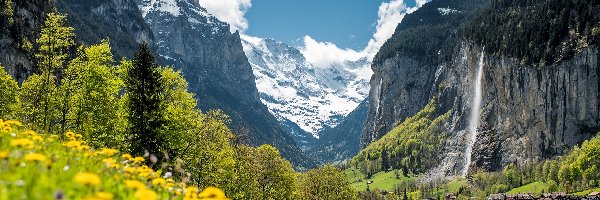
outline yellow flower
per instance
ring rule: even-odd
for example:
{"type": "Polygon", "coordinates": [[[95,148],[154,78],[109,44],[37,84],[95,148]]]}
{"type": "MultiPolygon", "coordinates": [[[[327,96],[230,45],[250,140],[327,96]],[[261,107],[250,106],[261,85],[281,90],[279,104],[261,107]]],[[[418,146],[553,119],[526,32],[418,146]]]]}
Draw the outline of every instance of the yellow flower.
{"type": "Polygon", "coordinates": [[[35,131],[31,130],[28,130],[22,133],[23,135],[34,136],[38,135],[35,131]]]}
{"type": "Polygon", "coordinates": [[[136,171],[135,168],[129,166],[125,166],[123,169],[125,173],[127,173],[131,174],[135,172],[136,171]]]}
{"type": "Polygon", "coordinates": [[[80,145],[82,146],[78,146],[77,149],[81,151],[86,151],[90,149],[91,148],[87,145],[80,145]]]}
{"type": "Polygon", "coordinates": [[[187,187],[185,190],[185,196],[187,197],[191,197],[193,195],[197,195],[198,190],[199,189],[193,186],[189,186],[191,187],[187,187]]]}
{"type": "Polygon", "coordinates": [[[157,186],[161,186],[165,184],[166,182],[167,181],[163,178],[156,178],[151,181],[152,185],[157,186]]]}
{"type": "Polygon", "coordinates": [[[64,145],[64,146],[74,148],[79,148],[77,147],[81,146],[81,142],[77,141],[68,141],[70,142],[66,142],[64,145]]]}
{"type": "Polygon", "coordinates": [[[133,189],[139,190],[141,189],[145,189],[146,187],[147,186],[143,183],[139,181],[135,180],[126,180],[124,181],[126,186],[127,187],[133,189]]]}
{"type": "Polygon", "coordinates": [[[8,120],[4,122],[11,125],[14,125],[18,127],[21,127],[22,125],[22,123],[18,121],[12,120],[8,120]]]}
{"type": "Polygon", "coordinates": [[[39,136],[40,135],[36,135],[32,137],[32,140],[38,142],[42,142],[44,140],[43,137],[39,136]]]}
{"type": "Polygon", "coordinates": [[[75,137],[77,139],[82,139],[83,136],[80,134],[76,134],[75,137]]]}
{"type": "Polygon", "coordinates": [[[107,200],[112,200],[113,198],[113,194],[106,192],[99,192],[95,195],[98,199],[107,200]]]}
{"type": "Polygon", "coordinates": [[[47,160],[46,156],[43,155],[38,153],[30,153],[24,156],[24,160],[29,161],[46,162],[47,162],[47,160]]]}
{"type": "Polygon", "coordinates": [[[70,131],[69,131],[65,133],[65,136],[68,138],[74,137],[75,135],[76,134],[70,131]]]}
{"type": "Polygon", "coordinates": [[[132,158],[133,157],[129,154],[125,153],[126,154],[122,154],[121,157],[123,159],[127,160],[131,160],[132,158]]]}
{"type": "Polygon", "coordinates": [[[17,139],[13,140],[10,142],[10,146],[16,147],[20,147],[31,146],[33,145],[33,143],[32,141],[28,139],[23,138],[21,139],[17,139]]]}
{"type": "Polygon", "coordinates": [[[155,200],[157,199],[157,195],[154,191],[146,189],[142,189],[140,190],[136,191],[134,195],[136,199],[141,200],[155,200]]]}
{"type": "Polygon", "coordinates": [[[117,152],[118,154],[118,150],[113,149],[109,148],[105,148],[101,149],[98,153],[99,154],[107,156],[112,156],[116,154],[117,152]]]}
{"type": "Polygon", "coordinates": [[[6,126],[2,128],[2,132],[5,133],[9,133],[13,130],[12,129],[10,126],[6,126]]]}
{"type": "Polygon", "coordinates": [[[229,200],[225,195],[225,194],[221,189],[214,187],[208,187],[205,189],[199,194],[199,198],[209,200],[229,200]]]}
{"type": "Polygon", "coordinates": [[[74,181],[78,183],[90,186],[96,186],[100,185],[101,181],[99,176],[95,174],[91,173],[80,173],[76,175],[74,181]]]}
{"type": "Polygon", "coordinates": [[[105,192],[99,192],[92,196],[88,196],[83,198],[82,200],[111,200],[113,199],[113,195],[111,193],[105,192]]]}
{"type": "Polygon", "coordinates": [[[8,158],[9,154],[9,152],[7,151],[0,151],[0,159],[4,159],[8,158]]]}
{"type": "Polygon", "coordinates": [[[142,157],[135,157],[133,160],[134,163],[141,163],[145,161],[146,160],[142,157]]]}

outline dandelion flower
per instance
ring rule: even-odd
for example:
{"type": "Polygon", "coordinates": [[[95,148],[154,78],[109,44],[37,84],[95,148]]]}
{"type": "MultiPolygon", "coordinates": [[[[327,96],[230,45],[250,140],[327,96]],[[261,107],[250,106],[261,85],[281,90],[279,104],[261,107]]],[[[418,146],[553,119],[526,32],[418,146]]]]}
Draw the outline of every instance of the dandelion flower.
{"type": "Polygon", "coordinates": [[[101,149],[98,153],[99,154],[107,156],[112,156],[117,153],[118,153],[118,150],[113,149],[109,148],[105,148],[101,149]]]}
{"type": "Polygon", "coordinates": [[[203,199],[212,200],[228,200],[228,199],[225,195],[225,194],[221,189],[214,187],[208,187],[205,189],[199,194],[199,198],[203,199]]]}
{"type": "Polygon", "coordinates": [[[122,153],[121,158],[127,160],[131,160],[132,158],[132,156],[131,155],[126,153],[127,154],[123,154],[122,153]]]}
{"type": "Polygon", "coordinates": [[[142,157],[135,157],[133,160],[134,163],[141,163],[145,161],[146,160],[142,157]]]}
{"type": "Polygon", "coordinates": [[[133,189],[139,190],[147,188],[145,187],[147,186],[143,183],[139,181],[135,180],[125,180],[124,182],[126,186],[127,187],[133,189]]]}
{"type": "Polygon", "coordinates": [[[91,148],[87,145],[80,145],[82,146],[78,146],[77,149],[81,151],[86,151],[90,149],[91,148]]]}
{"type": "Polygon", "coordinates": [[[64,145],[64,146],[74,148],[79,148],[77,147],[81,146],[81,142],[77,141],[68,141],[70,142],[66,142],[64,145]]]}
{"type": "Polygon", "coordinates": [[[24,156],[24,160],[29,161],[46,162],[47,162],[47,160],[46,156],[43,155],[38,153],[30,153],[24,156]]]}
{"type": "Polygon", "coordinates": [[[34,136],[38,135],[35,131],[31,130],[28,130],[22,133],[23,135],[34,136]]]}
{"type": "Polygon", "coordinates": [[[113,198],[113,194],[106,192],[100,192],[96,193],[95,197],[99,198],[97,199],[106,200],[112,200],[113,198]]]}
{"type": "Polygon", "coordinates": [[[154,191],[146,189],[142,189],[140,190],[136,191],[134,195],[136,199],[141,200],[155,200],[157,199],[157,195],[154,191]]]}
{"type": "Polygon", "coordinates": [[[76,134],[74,137],[77,139],[81,139],[84,137],[80,134],[76,134]]]}
{"type": "Polygon", "coordinates": [[[18,127],[19,127],[23,126],[21,122],[14,120],[8,120],[4,122],[11,125],[14,125],[18,127]]]}
{"type": "Polygon", "coordinates": [[[42,142],[44,140],[43,137],[39,136],[40,135],[36,135],[32,137],[32,140],[36,142],[42,142]]]}
{"type": "Polygon", "coordinates": [[[67,138],[71,138],[75,136],[75,133],[74,133],[70,131],[69,131],[65,133],[65,135],[67,138]]]}
{"type": "Polygon", "coordinates": [[[33,142],[31,140],[23,138],[19,139],[12,140],[10,143],[10,146],[17,147],[22,147],[29,146],[33,145],[33,142]]]}
{"type": "Polygon", "coordinates": [[[9,154],[9,152],[7,151],[0,151],[0,159],[4,159],[8,158],[9,154]]]}
{"type": "Polygon", "coordinates": [[[152,185],[157,186],[161,186],[165,184],[166,184],[166,180],[162,178],[156,178],[151,181],[152,185]]]}
{"type": "Polygon", "coordinates": [[[100,185],[101,181],[99,176],[95,174],[91,173],[80,173],[76,175],[74,181],[78,183],[90,186],[96,186],[100,185]]]}

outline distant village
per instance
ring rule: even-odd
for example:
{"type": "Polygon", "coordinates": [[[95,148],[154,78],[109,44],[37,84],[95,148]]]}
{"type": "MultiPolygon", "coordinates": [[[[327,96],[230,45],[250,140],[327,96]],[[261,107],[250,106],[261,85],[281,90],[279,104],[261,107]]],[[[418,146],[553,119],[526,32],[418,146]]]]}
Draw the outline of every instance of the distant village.
{"type": "MultiPolygon", "coordinates": [[[[553,193],[545,193],[537,197],[531,194],[519,194],[515,195],[501,194],[493,194],[488,197],[488,200],[600,200],[600,192],[593,192],[585,196],[580,196],[569,194],[565,192],[555,192],[553,193]]],[[[447,196],[446,199],[453,199],[447,196]]]]}

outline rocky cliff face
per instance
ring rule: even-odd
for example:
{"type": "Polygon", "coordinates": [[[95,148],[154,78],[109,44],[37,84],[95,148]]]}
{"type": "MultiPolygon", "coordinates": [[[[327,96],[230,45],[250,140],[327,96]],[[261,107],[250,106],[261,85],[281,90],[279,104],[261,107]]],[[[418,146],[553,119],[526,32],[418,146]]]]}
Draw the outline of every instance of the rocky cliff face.
{"type": "Polygon", "coordinates": [[[135,52],[140,42],[147,42],[152,49],[156,49],[154,36],[150,28],[145,22],[134,0],[55,0],[54,3],[59,12],[67,14],[69,26],[74,27],[79,42],[86,45],[96,44],[100,42],[104,39],[109,39],[112,52],[116,60],[120,60],[122,57],[133,58],[135,52]]]}
{"type": "Polygon", "coordinates": [[[39,31],[48,12],[51,11],[52,6],[49,1],[39,0],[21,0],[13,2],[9,5],[3,2],[0,8],[2,11],[0,14],[0,24],[3,24],[0,28],[0,64],[4,66],[8,74],[12,75],[20,84],[23,81],[32,73],[37,70],[33,61],[34,55],[35,41],[39,36],[39,31]]]}
{"type": "Polygon", "coordinates": [[[261,102],[259,96],[251,66],[244,53],[239,33],[231,33],[229,25],[218,20],[206,12],[206,10],[198,5],[198,1],[188,0],[139,0],[138,5],[146,22],[150,27],[156,38],[158,55],[164,59],[166,64],[172,65],[181,70],[189,83],[189,89],[197,95],[201,109],[205,110],[214,109],[221,109],[231,117],[233,122],[231,126],[235,132],[244,136],[245,140],[252,145],[271,144],[277,147],[285,158],[289,159],[297,168],[304,168],[312,166],[312,162],[306,157],[297,146],[293,138],[284,131],[275,118],[261,102]]]}
{"type": "Polygon", "coordinates": [[[452,111],[452,115],[446,124],[449,133],[444,150],[445,157],[440,166],[431,171],[437,176],[460,175],[466,164],[471,165],[470,170],[481,169],[494,171],[500,169],[508,163],[519,163],[536,162],[543,159],[562,154],[600,131],[600,74],[598,61],[599,51],[597,46],[588,47],[569,59],[552,65],[542,66],[533,66],[521,64],[518,60],[496,55],[486,55],[482,47],[463,39],[452,54],[452,59],[435,65],[428,65],[408,56],[396,55],[372,67],[375,73],[371,81],[369,116],[363,132],[364,145],[386,133],[396,122],[404,119],[423,107],[430,98],[437,97],[439,104],[437,109],[441,112],[452,111]],[[483,64],[482,91],[482,103],[477,137],[474,144],[471,164],[465,162],[465,151],[468,141],[468,131],[470,112],[474,96],[474,85],[479,64],[483,64]],[[479,61],[483,53],[483,61],[479,61]]]}

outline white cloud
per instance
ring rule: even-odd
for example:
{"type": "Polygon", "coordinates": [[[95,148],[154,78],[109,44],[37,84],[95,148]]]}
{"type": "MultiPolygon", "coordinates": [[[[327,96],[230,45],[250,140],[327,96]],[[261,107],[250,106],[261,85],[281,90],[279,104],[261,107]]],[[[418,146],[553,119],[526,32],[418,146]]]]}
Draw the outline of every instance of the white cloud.
{"type": "Polygon", "coordinates": [[[330,66],[334,64],[343,64],[344,61],[355,61],[363,57],[363,53],[350,49],[342,49],[338,47],[334,44],[329,42],[318,42],[314,40],[314,39],[307,35],[308,36],[304,36],[304,47],[300,48],[301,52],[307,60],[307,61],[316,66],[321,67],[326,67],[330,66]]]}
{"type": "Polygon", "coordinates": [[[309,36],[304,36],[304,47],[302,48],[302,52],[308,61],[314,65],[324,67],[329,65],[342,63],[346,60],[353,61],[366,57],[367,59],[372,60],[381,47],[393,34],[397,26],[402,20],[406,14],[413,12],[430,0],[417,0],[416,7],[408,7],[403,0],[393,0],[388,3],[384,2],[379,6],[378,14],[378,18],[375,31],[367,46],[362,51],[356,51],[349,49],[344,49],[338,48],[335,44],[327,42],[317,42],[309,36]]]}
{"type": "Polygon", "coordinates": [[[201,6],[207,9],[207,11],[221,21],[226,22],[231,25],[231,32],[238,30],[243,33],[248,27],[248,22],[244,15],[252,5],[251,0],[198,0],[201,6]]]}

